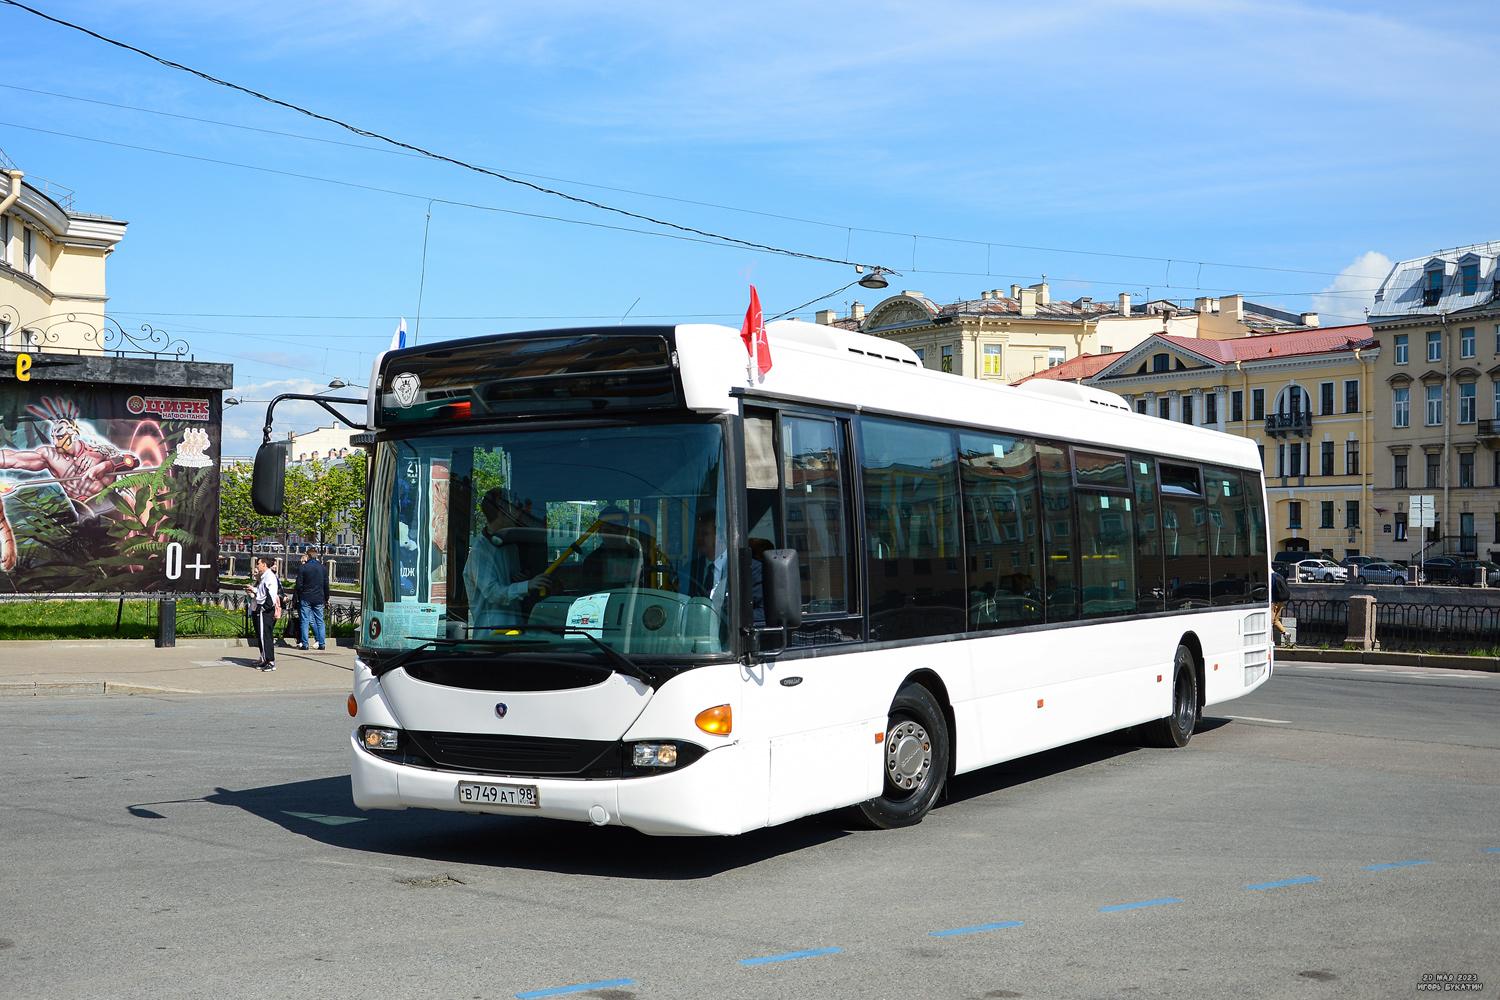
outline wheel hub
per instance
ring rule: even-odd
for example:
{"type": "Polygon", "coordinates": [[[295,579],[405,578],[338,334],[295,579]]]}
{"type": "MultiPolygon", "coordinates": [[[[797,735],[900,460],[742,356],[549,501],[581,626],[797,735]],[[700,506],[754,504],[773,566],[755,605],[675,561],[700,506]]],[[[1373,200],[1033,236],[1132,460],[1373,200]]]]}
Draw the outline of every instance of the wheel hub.
{"type": "Polygon", "coordinates": [[[886,756],[887,778],[895,787],[909,790],[920,784],[932,765],[932,743],[925,729],[915,722],[903,721],[894,726],[886,736],[886,756]]]}

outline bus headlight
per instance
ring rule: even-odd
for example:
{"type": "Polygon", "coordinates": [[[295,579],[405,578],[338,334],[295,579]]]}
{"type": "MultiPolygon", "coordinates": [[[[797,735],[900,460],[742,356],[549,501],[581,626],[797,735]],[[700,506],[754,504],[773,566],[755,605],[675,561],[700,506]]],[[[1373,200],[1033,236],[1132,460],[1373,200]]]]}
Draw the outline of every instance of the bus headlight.
{"type": "Polygon", "coordinates": [[[372,727],[362,727],[360,734],[360,741],[367,750],[398,750],[398,741],[399,731],[395,729],[372,727]]]}
{"type": "Polygon", "coordinates": [[[637,768],[646,767],[674,767],[677,762],[677,746],[673,743],[637,743],[632,746],[632,765],[637,768]]]}

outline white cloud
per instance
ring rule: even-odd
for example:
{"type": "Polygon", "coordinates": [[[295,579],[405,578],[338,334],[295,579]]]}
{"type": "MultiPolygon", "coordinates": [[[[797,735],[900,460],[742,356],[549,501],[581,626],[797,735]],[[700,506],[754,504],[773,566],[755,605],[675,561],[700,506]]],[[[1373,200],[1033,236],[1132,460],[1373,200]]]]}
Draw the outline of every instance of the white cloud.
{"type": "Polygon", "coordinates": [[[1342,270],[1332,283],[1313,299],[1315,309],[1319,312],[1321,325],[1325,326],[1364,322],[1367,309],[1372,305],[1376,289],[1392,268],[1392,261],[1378,251],[1369,251],[1359,257],[1350,265],[1342,270]]]}

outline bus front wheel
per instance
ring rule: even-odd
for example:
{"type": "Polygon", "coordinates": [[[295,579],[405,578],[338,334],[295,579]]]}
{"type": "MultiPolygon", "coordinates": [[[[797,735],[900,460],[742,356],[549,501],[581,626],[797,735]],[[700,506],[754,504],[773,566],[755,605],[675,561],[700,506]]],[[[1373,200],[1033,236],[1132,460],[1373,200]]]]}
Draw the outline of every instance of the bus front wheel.
{"type": "Polygon", "coordinates": [[[861,804],[857,808],[870,827],[892,829],[918,824],[932,807],[941,791],[948,772],[951,746],[946,717],[937,699],[920,684],[908,684],[899,690],[892,703],[883,748],[884,783],[882,795],[861,804]]]}
{"type": "Polygon", "coordinates": [[[1174,676],[1172,710],[1169,716],[1142,727],[1148,745],[1167,748],[1180,748],[1188,743],[1198,720],[1198,689],[1195,658],[1186,646],[1178,645],[1174,659],[1174,676]]]}

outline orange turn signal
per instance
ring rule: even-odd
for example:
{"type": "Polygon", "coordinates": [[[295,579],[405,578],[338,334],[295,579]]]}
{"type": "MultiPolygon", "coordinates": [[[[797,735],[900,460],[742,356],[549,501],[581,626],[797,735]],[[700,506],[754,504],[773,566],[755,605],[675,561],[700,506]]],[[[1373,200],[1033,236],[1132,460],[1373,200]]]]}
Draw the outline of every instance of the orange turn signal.
{"type": "Polygon", "coordinates": [[[351,693],[348,699],[347,706],[349,714],[352,718],[357,715],[357,704],[355,696],[351,693]]]}
{"type": "Polygon", "coordinates": [[[707,709],[699,713],[695,719],[695,723],[700,730],[713,735],[729,735],[732,730],[732,716],[731,707],[726,704],[707,709]]]}

